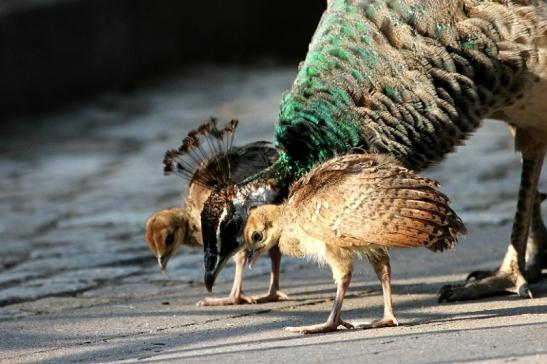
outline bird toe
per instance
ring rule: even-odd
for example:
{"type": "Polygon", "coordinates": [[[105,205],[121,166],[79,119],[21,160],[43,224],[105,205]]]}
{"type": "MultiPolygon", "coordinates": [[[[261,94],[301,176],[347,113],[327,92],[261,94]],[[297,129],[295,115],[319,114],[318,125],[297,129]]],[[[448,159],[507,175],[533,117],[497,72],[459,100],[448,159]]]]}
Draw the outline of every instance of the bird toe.
{"type": "Polygon", "coordinates": [[[472,279],[478,281],[491,276],[495,274],[495,272],[490,271],[486,271],[479,270],[469,273],[465,280],[466,282],[472,280],[472,279]]]}

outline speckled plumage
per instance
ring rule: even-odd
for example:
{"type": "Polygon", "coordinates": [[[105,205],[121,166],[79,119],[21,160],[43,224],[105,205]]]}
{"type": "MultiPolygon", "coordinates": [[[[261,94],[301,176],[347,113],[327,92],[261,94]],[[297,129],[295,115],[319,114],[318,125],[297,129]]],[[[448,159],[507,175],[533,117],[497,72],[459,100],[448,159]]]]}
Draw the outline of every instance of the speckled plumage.
{"type": "MultiPolygon", "coordinates": [[[[264,205],[251,210],[244,232],[247,249],[258,254],[279,244],[282,254],[305,257],[330,265],[335,280],[339,286],[344,281],[349,285],[355,257],[366,258],[376,269],[389,268],[389,249],[395,247],[425,247],[436,252],[451,248],[456,244],[458,235],[465,232],[465,226],[449,206],[447,197],[436,189],[437,182],[417,176],[409,170],[398,165],[394,159],[383,156],[364,154],[350,154],[330,160],[316,167],[292,186],[287,202],[281,205],[264,205]]],[[[391,311],[390,288],[385,286],[387,302],[386,308],[391,314],[383,319],[396,321],[391,311]]],[[[317,331],[322,332],[335,330],[339,323],[335,321],[317,331]]],[[[299,328],[303,332],[317,332],[308,328],[299,328]]],[[[338,310],[333,316],[339,316],[338,310]]]]}
{"type": "MultiPolygon", "coordinates": [[[[194,159],[195,169],[190,171],[188,176],[189,184],[186,196],[183,199],[182,208],[173,208],[159,211],[155,213],[147,220],[145,237],[149,247],[155,256],[160,255],[165,258],[165,265],[179,245],[203,246],[201,230],[201,213],[204,204],[218,182],[217,170],[224,167],[218,167],[230,164],[230,176],[232,183],[240,183],[245,179],[268,167],[276,161],[277,153],[269,142],[259,141],[242,146],[231,147],[225,155],[205,154],[203,160],[194,159]],[[180,230],[173,238],[167,239],[169,235],[174,233],[180,230]],[[166,240],[173,240],[173,244],[166,244],[166,240]]],[[[175,159],[166,158],[166,165],[171,166],[177,163],[175,159]]],[[[173,155],[176,151],[170,151],[169,155],[173,155]]],[[[182,157],[184,153],[179,153],[178,157],[182,157]]]]}
{"type": "MultiPolygon", "coordinates": [[[[455,0],[451,1],[385,0],[329,0],[327,8],[311,42],[306,58],[300,65],[298,75],[290,91],[284,95],[275,132],[274,144],[280,153],[278,161],[270,168],[250,178],[242,184],[228,187],[229,192],[205,204],[217,206],[226,219],[245,223],[249,207],[282,198],[288,185],[311,170],[313,166],[335,156],[357,151],[389,155],[406,167],[416,171],[440,161],[478,127],[484,117],[502,118],[515,129],[516,146],[523,154],[524,166],[518,210],[514,222],[512,242],[518,261],[505,269],[500,286],[507,286],[507,280],[512,281],[525,292],[524,279],[514,277],[516,272],[524,270],[523,253],[541,166],[547,146],[547,104],[543,101],[547,92],[547,2],[539,0],[455,0]],[[269,193],[261,198],[250,197],[259,188],[266,188],[269,193]]],[[[211,236],[204,244],[211,247],[210,254],[217,270],[224,258],[214,246],[218,239],[211,236]]],[[[227,234],[220,243],[222,247],[234,244],[240,234],[227,234]]],[[[202,231],[216,231],[222,222],[209,224],[202,231]]],[[[537,243],[547,252],[547,240],[537,243]]],[[[470,297],[464,294],[456,298],[470,297]]]]}
{"type": "Polygon", "coordinates": [[[464,230],[463,225],[456,215],[448,206],[448,198],[436,190],[438,184],[430,179],[418,177],[405,168],[397,166],[393,160],[385,157],[365,154],[350,154],[330,160],[320,165],[295,183],[292,187],[286,206],[282,225],[298,226],[310,235],[341,247],[357,247],[369,245],[400,247],[424,246],[434,251],[440,251],[454,247],[457,232],[464,230]]]}
{"type": "MultiPolygon", "coordinates": [[[[156,212],[146,222],[145,238],[150,249],[157,259],[161,269],[165,268],[169,260],[180,245],[202,246],[201,213],[204,204],[215,187],[229,180],[233,183],[240,183],[246,178],[271,165],[277,159],[277,154],[271,143],[259,141],[236,147],[231,146],[237,123],[233,122],[221,131],[216,126],[216,121],[212,120],[198,128],[201,132],[193,131],[184,139],[182,148],[168,151],[164,160],[165,171],[179,174],[189,181],[188,190],[183,202],[183,207],[167,209],[156,212]]],[[[236,269],[232,291],[227,298],[207,298],[199,302],[200,305],[226,305],[231,304],[264,302],[285,296],[279,289],[279,255],[272,254],[272,279],[269,294],[259,297],[245,296],[242,291],[243,270],[246,260],[244,252],[235,257],[236,269]]]]}
{"type": "MultiPolygon", "coordinates": [[[[322,18],[292,89],[284,96],[276,132],[276,146],[282,150],[296,174],[304,173],[316,163],[336,154],[346,153],[356,146],[371,152],[390,154],[412,170],[419,170],[440,160],[477,127],[484,117],[511,113],[527,103],[538,84],[547,91],[547,5],[540,1],[511,2],[507,1],[333,1],[322,18]]],[[[531,124],[547,139],[547,120],[543,117],[531,121],[523,120],[516,115],[507,120],[516,125],[531,124]]],[[[547,113],[547,106],[538,104],[536,113],[547,113]]]]}

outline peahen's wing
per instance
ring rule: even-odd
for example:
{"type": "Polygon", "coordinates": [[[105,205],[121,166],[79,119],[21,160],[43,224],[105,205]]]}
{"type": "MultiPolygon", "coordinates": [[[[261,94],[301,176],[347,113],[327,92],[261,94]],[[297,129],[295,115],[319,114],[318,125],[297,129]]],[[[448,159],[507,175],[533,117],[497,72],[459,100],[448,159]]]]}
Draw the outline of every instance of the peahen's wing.
{"type": "Polygon", "coordinates": [[[258,141],[239,147],[235,147],[233,153],[229,155],[232,180],[236,183],[240,183],[245,179],[257,173],[273,164],[277,158],[278,155],[276,150],[271,143],[264,141],[258,141]]]}
{"type": "Polygon", "coordinates": [[[342,246],[358,246],[372,244],[395,247],[407,247],[424,246],[433,250],[442,250],[454,246],[458,234],[465,231],[463,224],[449,206],[447,196],[436,190],[437,182],[421,177],[383,157],[367,155],[350,155],[337,158],[316,168],[293,186],[289,202],[292,211],[298,211],[296,222],[308,234],[327,243],[342,246]]]}

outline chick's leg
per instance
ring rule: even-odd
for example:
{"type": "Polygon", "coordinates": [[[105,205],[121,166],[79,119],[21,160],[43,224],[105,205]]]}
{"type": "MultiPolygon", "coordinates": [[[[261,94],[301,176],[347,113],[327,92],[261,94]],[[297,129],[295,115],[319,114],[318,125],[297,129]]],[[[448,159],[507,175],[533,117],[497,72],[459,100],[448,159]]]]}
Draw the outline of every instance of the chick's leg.
{"type": "Polygon", "coordinates": [[[513,225],[510,245],[501,266],[495,274],[478,280],[469,282],[464,285],[450,285],[442,287],[439,296],[439,302],[473,299],[490,296],[505,292],[516,293],[521,297],[532,297],[528,284],[524,276],[525,268],[526,244],[533,210],[536,199],[537,187],[545,153],[544,147],[528,148],[523,154],[522,170],[517,209],[513,225]]]}
{"type": "Polygon", "coordinates": [[[229,296],[222,298],[205,298],[197,303],[198,306],[213,306],[236,305],[247,303],[253,304],[257,301],[252,297],[244,295],[242,288],[242,284],[244,267],[247,261],[246,251],[242,250],[234,255],[235,269],[234,282],[229,296]]]}
{"type": "Polygon", "coordinates": [[[336,331],[340,325],[350,329],[354,326],[340,319],[342,305],[346,291],[349,286],[351,279],[351,272],[350,272],[337,281],[337,291],[333,307],[326,322],[322,324],[308,326],[294,327],[287,327],[286,330],[293,332],[306,334],[323,333],[336,331]]]}
{"type": "Polygon", "coordinates": [[[267,294],[259,296],[254,296],[253,299],[258,303],[274,302],[283,299],[288,299],[288,295],[279,289],[280,265],[282,255],[278,246],[274,246],[269,252],[271,260],[272,268],[270,276],[270,281],[269,290],[267,294]]]}
{"type": "Polygon", "coordinates": [[[389,258],[390,257],[386,256],[376,261],[370,261],[373,267],[382,286],[384,302],[384,315],[382,319],[371,322],[373,323],[360,325],[356,328],[374,328],[398,326],[398,321],[394,315],[393,308],[391,290],[391,270],[389,258]]]}

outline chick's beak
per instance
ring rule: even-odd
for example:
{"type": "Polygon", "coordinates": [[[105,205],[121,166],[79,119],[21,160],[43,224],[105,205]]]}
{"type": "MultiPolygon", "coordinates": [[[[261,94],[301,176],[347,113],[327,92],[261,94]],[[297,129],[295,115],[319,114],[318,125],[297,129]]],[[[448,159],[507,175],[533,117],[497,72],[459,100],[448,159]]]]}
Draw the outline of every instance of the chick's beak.
{"type": "Polygon", "coordinates": [[[259,250],[253,250],[247,250],[247,259],[249,268],[252,269],[261,253],[259,250]]]}

